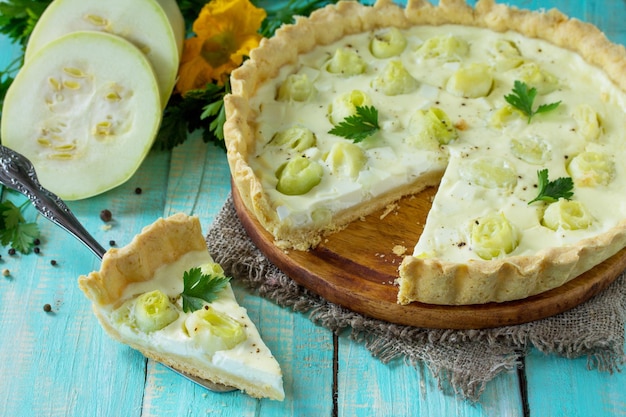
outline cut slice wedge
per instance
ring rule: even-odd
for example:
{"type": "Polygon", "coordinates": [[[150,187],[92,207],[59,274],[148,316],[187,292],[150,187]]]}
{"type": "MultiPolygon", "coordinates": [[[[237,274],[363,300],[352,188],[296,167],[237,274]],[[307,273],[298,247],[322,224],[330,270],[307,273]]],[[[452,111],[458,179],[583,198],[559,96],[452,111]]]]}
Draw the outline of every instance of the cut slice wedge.
{"type": "Polygon", "coordinates": [[[19,72],[6,95],[3,110],[1,133],[3,144],[28,157],[36,168],[41,184],[65,200],[76,200],[102,193],[126,181],[138,168],[152,146],[161,118],[159,90],[154,73],[146,57],[133,45],[121,37],[99,32],[74,32],[51,42],[28,60],[19,72]]]}
{"type": "MultiPolygon", "coordinates": [[[[35,26],[27,44],[25,55],[26,62],[48,43],[66,34],[78,31],[99,31],[115,34],[124,38],[139,48],[147,57],[153,66],[159,84],[162,107],[166,105],[175,83],[184,37],[184,23],[180,10],[174,0],[106,0],[55,0],[47,8],[35,26]]],[[[113,59],[109,62],[117,64],[113,59]]]]}
{"type": "Polygon", "coordinates": [[[228,281],[219,291],[215,291],[216,298],[210,302],[205,301],[199,310],[185,311],[181,294],[185,288],[185,276],[196,268],[201,268],[202,273],[223,279],[223,271],[208,253],[198,218],[181,214],[158,220],[147,227],[126,247],[110,249],[103,258],[101,269],[79,278],[79,286],[93,303],[93,310],[104,329],[111,337],[138,350],[148,357],[191,375],[241,390],[254,397],[284,400],[284,394],[281,369],[244,308],[239,305],[228,281]]]}

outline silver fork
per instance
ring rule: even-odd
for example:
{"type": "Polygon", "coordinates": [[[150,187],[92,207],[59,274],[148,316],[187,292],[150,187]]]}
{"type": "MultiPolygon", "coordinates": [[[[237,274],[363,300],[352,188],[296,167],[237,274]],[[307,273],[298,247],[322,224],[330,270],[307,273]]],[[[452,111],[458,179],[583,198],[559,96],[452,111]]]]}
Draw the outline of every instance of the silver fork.
{"type": "MultiPolygon", "coordinates": [[[[89,248],[101,260],[106,251],[82,225],[63,201],[53,193],[45,188],[39,183],[34,166],[26,157],[0,144],[0,184],[19,192],[27,197],[33,205],[43,216],[71,234],[89,248]]],[[[185,373],[167,365],[162,364],[173,371],[193,382],[209,390],[216,392],[226,392],[235,390],[235,388],[216,383],[185,373]]]]}

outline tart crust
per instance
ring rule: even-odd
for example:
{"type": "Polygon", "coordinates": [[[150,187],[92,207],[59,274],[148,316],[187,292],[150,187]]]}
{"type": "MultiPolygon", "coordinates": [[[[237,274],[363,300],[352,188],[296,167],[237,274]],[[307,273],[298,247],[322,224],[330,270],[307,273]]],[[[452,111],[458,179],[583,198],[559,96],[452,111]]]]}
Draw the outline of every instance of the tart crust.
{"type": "MultiPolygon", "coordinates": [[[[277,247],[305,250],[316,246],[324,235],[340,230],[352,221],[383,207],[403,196],[413,194],[436,182],[437,178],[430,178],[407,185],[375,200],[335,215],[332,223],[324,229],[293,229],[279,221],[258,178],[246,160],[255,150],[254,122],[256,115],[247,103],[262,83],[275,77],[283,65],[296,63],[299,55],[308,52],[318,45],[330,44],[348,35],[394,26],[402,29],[417,25],[458,24],[490,29],[497,32],[512,30],[531,38],[539,38],[577,53],[587,62],[601,68],[618,87],[626,91],[626,49],[622,46],[611,43],[600,30],[593,25],[569,18],[558,11],[534,12],[497,4],[492,0],[479,0],[474,9],[461,0],[441,0],[437,7],[424,0],[409,1],[405,9],[388,0],[380,0],[370,7],[354,2],[341,2],[316,11],[308,18],[297,18],[295,24],[283,26],[273,38],[263,40],[259,48],[252,51],[250,59],[231,75],[232,93],[225,98],[226,120],[224,131],[233,182],[245,206],[274,237],[277,247]]],[[[434,259],[422,259],[412,256],[405,257],[399,269],[399,286],[398,303],[407,304],[414,301],[437,304],[474,304],[521,299],[559,286],[612,256],[626,245],[626,222],[621,222],[608,232],[580,242],[574,246],[549,248],[531,256],[516,256],[490,261],[470,261],[466,263],[449,263],[434,259]]]]}
{"type": "Polygon", "coordinates": [[[173,353],[162,353],[146,344],[139,344],[125,339],[104,315],[102,306],[121,303],[125,287],[133,283],[151,280],[161,266],[175,262],[189,252],[206,251],[209,259],[207,248],[198,218],[180,213],[164,219],[162,218],[147,226],[134,238],[130,244],[122,248],[112,248],[107,251],[103,258],[100,270],[92,272],[86,276],[79,277],[79,287],[93,303],[93,311],[106,332],[114,339],[139,351],[147,357],[193,376],[208,380],[218,384],[235,387],[256,398],[284,399],[284,393],[269,385],[256,384],[215,367],[208,369],[187,356],[173,353]]]}

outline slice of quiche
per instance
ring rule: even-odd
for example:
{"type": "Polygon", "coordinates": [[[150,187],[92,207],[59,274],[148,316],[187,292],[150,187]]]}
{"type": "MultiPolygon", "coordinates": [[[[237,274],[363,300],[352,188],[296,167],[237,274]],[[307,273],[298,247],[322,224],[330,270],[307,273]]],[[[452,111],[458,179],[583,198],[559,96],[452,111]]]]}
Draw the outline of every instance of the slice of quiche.
{"type": "Polygon", "coordinates": [[[254,397],[284,400],[284,394],[281,369],[243,307],[239,305],[220,265],[214,262],[207,249],[198,218],[181,214],[177,214],[148,225],[127,247],[110,249],[103,258],[100,270],[79,278],[79,287],[93,303],[94,312],[106,332],[113,338],[138,350],[147,357],[194,376],[241,390],[254,397]]]}

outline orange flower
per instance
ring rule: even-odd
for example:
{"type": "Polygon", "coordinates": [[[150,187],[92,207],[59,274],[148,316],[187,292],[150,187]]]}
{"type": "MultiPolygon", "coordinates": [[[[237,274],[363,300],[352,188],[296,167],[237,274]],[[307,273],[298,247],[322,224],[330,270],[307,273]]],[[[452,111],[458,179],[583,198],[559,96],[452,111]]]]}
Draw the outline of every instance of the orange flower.
{"type": "Polygon", "coordinates": [[[183,94],[192,89],[203,89],[208,83],[217,82],[220,86],[226,82],[230,73],[242,64],[244,56],[248,56],[249,52],[257,47],[262,37],[257,32],[266,16],[265,10],[255,7],[247,0],[212,0],[204,6],[193,25],[193,32],[197,35],[185,40],[176,90],[183,94]]]}

